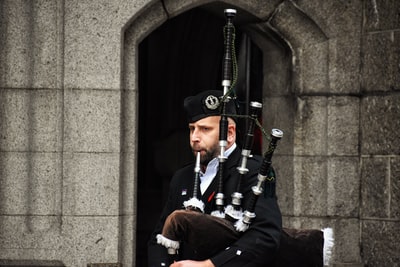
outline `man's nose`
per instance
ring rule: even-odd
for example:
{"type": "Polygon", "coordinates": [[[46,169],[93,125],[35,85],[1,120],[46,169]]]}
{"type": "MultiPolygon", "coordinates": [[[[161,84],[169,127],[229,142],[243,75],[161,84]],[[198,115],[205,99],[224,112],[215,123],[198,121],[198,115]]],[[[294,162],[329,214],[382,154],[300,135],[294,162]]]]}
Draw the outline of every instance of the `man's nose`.
{"type": "Polygon", "coordinates": [[[198,141],[199,139],[199,132],[195,129],[194,129],[191,134],[191,140],[194,141],[198,141]]]}

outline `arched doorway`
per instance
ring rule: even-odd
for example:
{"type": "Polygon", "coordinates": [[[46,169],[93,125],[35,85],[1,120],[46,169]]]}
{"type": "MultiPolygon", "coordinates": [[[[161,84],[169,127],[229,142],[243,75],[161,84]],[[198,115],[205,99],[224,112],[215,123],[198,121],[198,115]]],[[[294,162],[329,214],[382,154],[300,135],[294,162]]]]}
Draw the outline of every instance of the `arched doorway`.
{"type": "MultiPolygon", "coordinates": [[[[327,166],[337,168],[330,163],[322,164],[320,158],[329,159],[339,156],[329,154],[327,125],[334,114],[329,114],[328,109],[335,110],[336,106],[328,106],[330,97],[336,98],[340,88],[335,84],[343,73],[336,71],[343,61],[336,59],[338,55],[347,55],[347,45],[334,39],[329,39],[327,32],[331,28],[328,23],[317,24],[327,20],[319,12],[309,15],[305,12],[313,13],[311,9],[305,10],[292,1],[274,2],[237,0],[234,5],[243,7],[259,19],[243,22],[236,20],[236,26],[249,37],[262,51],[262,79],[263,127],[268,130],[274,127],[282,129],[285,134],[279,145],[279,151],[274,153],[274,166],[281,178],[277,185],[280,206],[287,226],[304,226],[326,227],[327,223],[335,223],[325,208],[329,203],[329,194],[312,195],[312,192],[326,192],[329,175],[327,166]],[[337,55],[335,48],[346,48],[337,55]],[[315,209],[314,200],[321,204],[315,209]],[[323,116],[311,116],[322,112],[323,116]]],[[[169,21],[204,1],[166,1],[148,6],[129,22],[125,31],[123,63],[123,85],[130,99],[122,97],[122,126],[127,130],[121,138],[122,148],[128,144],[130,156],[121,166],[131,172],[123,171],[121,178],[122,182],[129,185],[139,183],[139,189],[135,188],[133,192],[139,191],[140,196],[132,201],[129,194],[121,197],[121,204],[128,203],[127,209],[122,205],[122,215],[127,210],[127,226],[133,225],[133,238],[125,238],[122,232],[120,245],[124,248],[122,256],[137,252],[137,261],[144,260],[140,248],[145,249],[147,237],[142,238],[142,225],[152,225],[157,219],[163,196],[157,193],[156,187],[163,187],[168,183],[148,174],[138,173],[135,167],[152,168],[155,163],[154,157],[141,154],[153,150],[158,141],[152,136],[146,137],[147,130],[141,129],[158,122],[159,130],[166,122],[146,116],[142,109],[138,110],[137,106],[156,107],[157,101],[145,101],[137,95],[144,94],[142,79],[144,59],[139,56],[138,48],[143,40],[165,21],[169,21]],[[146,210],[152,210],[152,215],[144,217],[136,216],[135,207],[140,210],[143,202],[146,210]],[[132,241],[136,242],[137,250],[131,248],[132,241]],[[147,144],[141,137],[151,140],[147,144]],[[141,198],[146,194],[151,200],[141,198]],[[137,142],[142,148],[136,147],[137,142]],[[153,190],[146,191],[146,187],[153,190]],[[136,136],[138,130],[140,137],[136,136]]],[[[207,10],[216,17],[222,16],[223,4],[218,2],[212,2],[207,10]]],[[[351,241],[356,239],[351,239],[348,245],[336,250],[335,255],[347,255],[348,248],[361,246],[351,241]]],[[[161,153],[156,153],[164,165],[171,169],[170,161],[173,157],[165,156],[161,153]]],[[[343,220],[358,229],[359,221],[350,216],[343,220]]],[[[177,107],[181,105],[183,97],[179,100],[167,103],[171,106],[177,107]]],[[[169,123],[182,120],[183,114],[178,114],[169,123]]],[[[155,94],[147,93],[155,98],[160,98],[164,88],[155,94]]],[[[186,136],[184,132],[174,137],[180,140],[186,136]]],[[[330,188],[330,194],[340,193],[340,190],[330,188]]],[[[166,117],[167,108],[157,112],[166,117]]],[[[162,79],[154,75],[147,72],[151,79],[162,79]]],[[[190,87],[181,86],[181,90],[186,92],[190,87]]],[[[354,74],[351,63],[350,68],[343,68],[354,74]]],[[[337,227],[338,233],[343,233],[342,227],[337,227]]],[[[242,10],[238,9],[238,14],[247,14],[242,10]]],[[[353,258],[359,257],[355,252],[353,258]]],[[[355,9],[347,9],[351,13],[355,9]]],[[[126,232],[130,235],[128,226],[126,232]]],[[[229,8],[236,8],[230,4],[229,8]]],[[[346,12],[342,16],[350,14],[346,12]]]]}
{"type": "MultiPolygon", "coordinates": [[[[221,82],[223,47],[223,27],[226,23],[223,10],[231,6],[224,7],[219,4],[211,4],[190,10],[167,21],[140,43],[139,48],[139,116],[138,167],[137,229],[136,266],[146,266],[147,262],[146,244],[153,229],[167,197],[169,181],[175,170],[193,160],[189,149],[188,140],[187,125],[182,106],[184,97],[209,89],[222,89],[221,82]]],[[[236,33],[236,47],[239,69],[239,81],[236,91],[239,101],[243,103],[242,112],[246,112],[246,104],[249,100],[263,102],[263,96],[264,56],[260,49],[249,37],[249,30],[245,28],[252,23],[257,22],[256,18],[239,9],[237,21],[235,21],[236,33]]],[[[260,142],[255,148],[256,153],[261,153],[260,142]]]]}

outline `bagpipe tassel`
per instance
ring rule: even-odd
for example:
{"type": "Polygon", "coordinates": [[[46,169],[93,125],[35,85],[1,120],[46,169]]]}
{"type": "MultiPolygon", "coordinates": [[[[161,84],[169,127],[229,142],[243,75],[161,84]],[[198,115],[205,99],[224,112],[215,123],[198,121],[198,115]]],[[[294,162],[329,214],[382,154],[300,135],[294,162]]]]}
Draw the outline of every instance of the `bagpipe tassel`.
{"type": "Polygon", "coordinates": [[[199,200],[199,199],[194,197],[187,201],[184,201],[183,204],[186,209],[192,209],[197,210],[197,209],[203,213],[204,213],[204,205],[203,201],[199,200]]]}
{"type": "Polygon", "coordinates": [[[178,250],[180,246],[180,242],[169,239],[164,236],[160,234],[158,234],[156,238],[157,238],[157,243],[167,248],[168,250],[168,254],[176,254],[177,249],[178,250]]]}
{"type": "Polygon", "coordinates": [[[241,219],[243,215],[243,211],[240,209],[234,209],[236,208],[232,205],[227,205],[225,209],[225,215],[229,215],[230,217],[236,221],[241,219]]]}
{"type": "Polygon", "coordinates": [[[322,228],[324,238],[323,255],[324,266],[328,266],[332,255],[333,245],[334,247],[334,241],[333,232],[332,228],[324,228],[323,230],[322,228]]]}

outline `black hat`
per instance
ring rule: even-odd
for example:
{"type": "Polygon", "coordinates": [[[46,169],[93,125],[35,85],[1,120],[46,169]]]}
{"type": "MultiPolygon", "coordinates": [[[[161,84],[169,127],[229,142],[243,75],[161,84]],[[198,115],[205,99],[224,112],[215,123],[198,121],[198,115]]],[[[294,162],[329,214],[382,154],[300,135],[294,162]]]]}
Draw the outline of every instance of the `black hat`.
{"type": "MultiPolygon", "coordinates": [[[[223,96],[223,92],[218,90],[207,90],[209,91],[204,91],[194,96],[190,96],[184,99],[184,108],[186,112],[188,121],[189,123],[197,121],[206,117],[212,116],[216,116],[221,115],[221,101],[223,96]]],[[[232,114],[236,114],[236,107],[233,99],[229,99],[230,100],[226,103],[226,107],[225,114],[229,115],[232,114]]]]}

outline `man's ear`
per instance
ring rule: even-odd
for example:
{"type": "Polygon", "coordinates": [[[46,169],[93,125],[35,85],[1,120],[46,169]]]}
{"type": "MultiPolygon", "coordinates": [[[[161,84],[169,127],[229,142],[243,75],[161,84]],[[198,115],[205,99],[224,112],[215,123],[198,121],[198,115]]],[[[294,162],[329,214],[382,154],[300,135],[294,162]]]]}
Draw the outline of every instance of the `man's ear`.
{"type": "Polygon", "coordinates": [[[233,124],[228,124],[228,132],[227,139],[228,143],[234,143],[236,140],[236,126],[233,124]]]}

